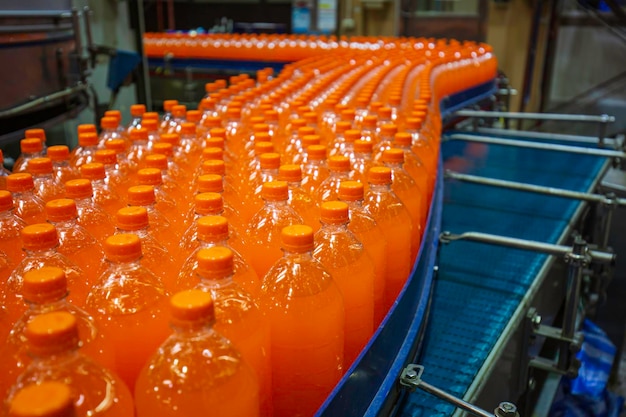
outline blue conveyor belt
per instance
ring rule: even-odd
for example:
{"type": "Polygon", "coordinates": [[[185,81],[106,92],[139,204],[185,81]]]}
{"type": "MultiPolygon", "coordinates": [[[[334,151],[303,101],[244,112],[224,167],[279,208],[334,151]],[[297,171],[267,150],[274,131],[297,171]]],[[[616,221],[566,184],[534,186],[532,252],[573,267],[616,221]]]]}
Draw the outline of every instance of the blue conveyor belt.
{"type": "MultiPolygon", "coordinates": [[[[417,362],[425,366],[424,380],[457,396],[463,397],[516,309],[546,260],[546,255],[478,243],[458,241],[441,247],[439,275],[435,285],[429,322],[421,356],[417,362]]],[[[573,200],[447,180],[444,186],[442,230],[458,233],[474,231],[554,243],[562,235],[580,203],[573,200]]],[[[455,141],[443,143],[442,150],[444,168],[463,173],[579,191],[589,191],[605,162],[604,158],[555,152],[455,141]]],[[[454,407],[430,395],[418,391],[408,395],[399,415],[403,417],[436,416],[449,416],[455,411],[454,407]]]]}

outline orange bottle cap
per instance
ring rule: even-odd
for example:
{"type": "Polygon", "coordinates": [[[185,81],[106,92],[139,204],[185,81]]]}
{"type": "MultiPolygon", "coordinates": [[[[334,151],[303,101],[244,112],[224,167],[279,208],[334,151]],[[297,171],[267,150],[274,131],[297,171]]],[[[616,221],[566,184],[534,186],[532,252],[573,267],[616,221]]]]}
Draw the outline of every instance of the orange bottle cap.
{"type": "Polygon", "coordinates": [[[388,104],[395,107],[399,106],[401,104],[402,96],[397,94],[392,94],[394,95],[389,95],[388,100],[388,104]]]}
{"type": "Polygon", "coordinates": [[[34,175],[50,174],[53,172],[52,159],[45,157],[39,158],[33,158],[28,161],[27,165],[27,169],[30,173],[34,175]]]}
{"type": "Polygon", "coordinates": [[[306,125],[306,120],[299,118],[291,120],[291,124],[292,130],[299,130],[299,128],[307,126],[306,125]]]}
{"type": "Polygon", "coordinates": [[[306,112],[303,114],[303,118],[308,122],[306,123],[317,123],[317,113],[310,111],[312,112],[306,112]]]}
{"type": "Polygon", "coordinates": [[[331,224],[346,224],[349,220],[349,211],[348,206],[345,202],[337,201],[330,201],[322,203],[320,210],[320,215],[322,223],[331,224]]]}
{"type": "Polygon", "coordinates": [[[224,161],[215,159],[211,159],[203,162],[201,166],[203,174],[214,174],[224,176],[226,169],[224,161]]]}
{"type": "Polygon", "coordinates": [[[35,316],[27,323],[24,333],[28,341],[29,351],[36,354],[48,354],[78,348],[79,342],[79,338],[77,320],[71,313],[64,311],[56,311],[35,316]]]}
{"type": "Polygon", "coordinates": [[[279,171],[278,180],[282,181],[295,183],[293,182],[302,182],[302,170],[300,165],[291,164],[289,165],[283,165],[279,167],[279,171]]]}
{"type": "Polygon", "coordinates": [[[14,206],[12,195],[10,191],[4,190],[0,190],[0,212],[11,210],[14,206]]]}
{"type": "Polygon", "coordinates": [[[300,116],[301,114],[303,118],[305,118],[304,115],[306,113],[310,113],[311,111],[311,107],[304,105],[302,100],[299,100],[299,102],[297,101],[293,103],[294,108],[297,104],[297,112],[300,116]]]}
{"type": "Polygon", "coordinates": [[[166,143],[162,142],[160,143],[156,143],[154,144],[152,149],[154,154],[159,154],[167,156],[172,156],[173,154],[173,145],[170,143],[166,143]]]}
{"type": "Polygon", "coordinates": [[[370,99],[368,96],[364,95],[360,95],[356,97],[356,101],[357,105],[361,108],[363,108],[367,107],[368,102],[369,104],[370,99]]]}
{"type": "Polygon", "coordinates": [[[205,174],[199,176],[197,180],[198,191],[201,193],[205,193],[209,192],[216,193],[223,193],[223,179],[221,175],[213,174],[205,174]]]}
{"type": "Polygon", "coordinates": [[[146,111],[146,106],[143,104],[135,104],[130,106],[130,113],[132,117],[142,117],[143,115],[146,111]]]}
{"type": "Polygon", "coordinates": [[[29,173],[14,173],[16,174],[11,174],[6,177],[6,182],[7,190],[13,193],[16,192],[22,192],[34,189],[34,183],[32,175],[29,173]]]}
{"type": "Polygon", "coordinates": [[[271,153],[275,150],[274,146],[271,142],[267,141],[263,141],[259,142],[255,142],[254,145],[254,152],[255,156],[258,156],[267,153],[271,153]]]}
{"type": "Polygon", "coordinates": [[[345,201],[358,201],[363,200],[364,196],[364,186],[361,182],[357,181],[344,181],[340,183],[338,193],[339,199],[345,201]]]}
{"type": "Polygon", "coordinates": [[[111,117],[116,119],[119,126],[119,124],[122,118],[121,111],[117,110],[109,110],[104,112],[104,117],[111,117]]]}
{"type": "Polygon", "coordinates": [[[187,110],[185,105],[183,105],[177,104],[172,107],[171,112],[174,117],[181,118],[185,116],[187,110]]]}
{"type": "Polygon", "coordinates": [[[93,190],[92,185],[90,180],[86,179],[76,179],[65,182],[66,195],[68,198],[77,199],[85,198],[93,196],[93,190]]]}
{"type": "Polygon", "coordinates": [[[25,139],[26,138],[35,138],[39,139],[42,143],[46,143],[46,134],[44,130],[44,129],[39,128],[35,128],[33,129],[27,129],[24,134],[25,139]]]}
{"type": "Polygon", "coordinates": [[[212,216],[204,216],[198,219],[197,224],[198,239],[203,241],[210,242],[223,241],[228,239],[229,233],[228,221],[225,217],[217,215],[212,216]]]}
{"type": "Polygon", "coordinates": [[[278,121],[279,119],[279,112],[273,109],[268,109],[270,110],[265,110],[263,114],[264,114],[264,118],[268,121],[278,121]]]}
{"type": "Polygon", "coordinates": [[[197,194],[194,198],[195,206],[195,212],[202,215],[212,215],[221,214],[223,211],[223,199],[221,194],[213,192],[205,192],[197,194]]]}
{"type": "Polygon", "coordinates": [[[159,114],[156,112],[145,112],[142,116],[142,127],[144,122],[149,120],[153,120],[158,123],[159,119],[159,114]]]}
{"type": "Polygon", "coordinates": [[[113,117],[103,117],[100,124],[101,128],[106,129],[115,129],[118,127],[119,123],[117,118],[113,117]]]}
{"type": "Polygon", "coordinates": [[[39,223],[37,224],[29,225],[23,228],[21,234],[23,247],[28,250],[38,250],[51,249],[58,245],[58,237],[56,228],[52,224],[46,223],[39,223]]]}
{"type": "Polygon", "coordinates": [[[390,168],[386,167],[371,167],[368,173],[368,181],[370,184],[381,185],[387,185],[392,183],[392,172],[390,168]]]}
{"type": "Polygon", "coordinates": [[[264,123],[257,123],[252,126],[252,129],[254,133],[263,132],[268,132],[270,131],[270,127],[268,124],[264,123]]]}
{"type": "Polygon", "coordinates": [[[398,146],[405,147],[410,146],[412,143],[412,136],[410,133],[406,132],[398,132],[394,137],[394,143],[398,145],[398,146]]]}
{"type": "Polygon", "coordinates": [[[373,144],[371,141],[361,140],[356,140],[354,143],[354,151],[355,153],[368,154],[372,154],[373,152],[373,144]]]}
{"type": "Polygon", "coordinates": [[[23,388],[18,391],[11,401],[8,416],[11,417],[73,417],[75,408],[73,402],[70,388],[66,384],[55,381],[45,381],[40,383],[34,383],[23,388]]]}
{"type": "Polygon", "coordinates": [[[172,145],[173,146],[178,146],[180,142],[180,138],[178,134],[176,133],[165,133],[160,136],[160,142],[163,143],[167,143],[172,145]]]}
{"type": "Polygon", "coordinates": [[[339,103],[335,105],[335,112],[339,114],[344,110],[348,109],[348,105],[340,103],[339,103]]]}
{"type": "Polygon", "coordinates": [[[181,124],[181,134],[188,135],[195,135],[196,133],[196,124],[191,122],[186,122],[181,124]]]}
{"type": "Polygon", "coordinates": [[[264,153],[259,156],[261,170],[275,170],[279,169],[280,165],[280,154],[276,153],[264,153]]]}
{"type": "Polygon", "coordinates": [[[116,214],[116,224],[117,228],[127,231],[133,231],[146,228],[149,224],[149,219],[147,210],[143,207],[135,206],[130,206],[119,209],[116,214]]]}
{"type": "Polygon", "coordinates": [[[186,118],[187,122],[190,122],[194,124],[194,126],[198,123],[200,122],[202,116],[202,112],[198,110],[188,110],[186,114],[186,118]]]}
{"type": "Polygon", "coordinates": [[[388,137],[392,137],[396,134],[398,130],[396,125],[392,123],[386,123],[381,126],[381,134],[384,136],[388,137]]]}
{"type": "Polygon", "coordinates": [[[47,156],[53,161],[61,161],[68,160],[70,154],[68,146],[64,145],[55,145],[47,148],[47,156]]]}
{"type": "Polygon", "coordinates": [[[231,118],[240,118],[241,116],[241,108],[237,107],[229,107],[227,111],[227,116],[231,118]]]}
{"type": "Polygon", "coordinates": [[[96,146],[97,145],[99,140],[97,134],[94,132],[82,132],[84,133],[79,133],[78,138],[78,142],[79,146],[84,147],[96,146]]]}
{"type": "MultiPolygon", "coordinates": [[[[144,141],[148,140],[148,131],[149,131],[148,127],[145,122],[142,122],[142,127],[138,128],[135,128],[130,131],[129,136],[132,141],[144,141]]],[[[156,128],[156,122],[154,121],[149,121],[154,124],[154,128],[156,128]]],[[[112,140],[111,140],[106,143],[112,142],[112,140]]]]}
{"type": "Polygon", "coordinates": [[[233,275],[234,261],[233,251],[225,247],[216,246],[210,248],[198,250],[196,257],[198,264],[197,272],[202,276],[208,278],[213,278],[218,279],[227,277],[233,275]]]}
{"type": "Polygon", "coordinates": [[[377,122],[378,124],[378,117],[374,115],[368,115],[363,118],[362,126],[365,128],[372,129],[376,128],[377,122]]]}
{"type": "Polygon", "coordinates": [[[252,116],[249,121],[250,125],[261,124],[265,123],[265,121],[264,117],[260,116],[252,116]]]}
{"type": "Polygon", "coordinates": [[[148,185],[157,186],[163,184],[161,170],[156,168],[146,168],[140,169],[137,173],[137,180],[140,185],[148,185]]]}
{"type": "Polygon", "coordinates": [[[320,135],[314,134],[310,135],[306,135],[302,137],[302,147],[305,148],[312,145],[320,145],[321,143],[321,139],[320,135]]]}
{"type": "Polygon", "coordinates": [[[337,134],[344,133],[349,130],[351,129],[351,122],[347,121],[339,121],[335,123],[335,133],[337,134]]]}
{"type": "Polygon", "coordinates": [[[324,160],[326,157],[326,153],[327,149],[326,146],[322,145],[312,145],[308,147],[307,146],[306,150],[308,158],[312,160],[324,160]]]}
{"type": "Polygon", "coordinates": [[[188,290],[177,293],[170,298],[170,312],[174,322],[186,323],[205,322],[210,325],[215,322],[214,304],[213,299],[210,293],[199,290],[188,290]]]}
{"type": "Polygon", "coordinates": [[[382,161],[386,163],[390,163],[397,164],[397,163],[404,164],[404,153],[403,149],[393,148],[383,150],[382,161]]]}
{"type": "Polygon", "coordinates": [[[353,121],[355,117],[355,113],[356,113],[354,109],[344,109],[346,110],[342,110],[340,116],[342,121],[352,122],[353,121]]]}
{"type": "Polygon", "coordinates": [[[206,127],[211,129],[215,128],[219,128],[222,124],[222,120],[220,117],[216,116],[210,116],[205,118],[202,124],[206,127]]]}
{"type": "Polygon", "coordinates": [[[264,200],[271,201],[287,201],[289,197],[288,190],[288,186],[287,182],[281,181],[271,181],[263,184],[261,192],[261,196],[264,200]]]}
{"type": "Polygon", "coordinates": [[[375,101],[370,103],[370,108],[373,112],[377,112],[382,106],[383,108],[383,103],[378,101],[375,101]]]}
{"type": "Polygon", "coordinates": [[[226,131],[224,128],[220,127],[214,127],[210,129],[209,132],[210,137],[218,137],[226,139],[226,131]]]}
{"type": "MultiPolygon", "coordinates": [[[[132,129],[135,130],[140,130],[145,129],[147,133],[148,132],[153,132],[157,131],[158,127],[158,121],[155,119],[145,119],[145,116],[142,120],[141,124],[142,128],[140,129],[132,129]]],[[[131,133],[131,140],[138,140],[132,138],[132,130],[131,133]]]]}
{"type": "Polygon", "coordinates": [[[77,208],[74,200],[67,198],[58,199],[52,200],[46,203],[46,212],[48,220],[52,222],[57,222],[69,220],[77,218],[78,216],[77,208]]]}
{"type": "Polygon", "coordinates": [[[128,202],[130,206],[144,206],[151,205],[155,203],[155,196],[154,187],[149,185],[140,185],[138,186],[133,186],[128,188],[128,202]]]}
{"type": "Polygon", "coordinates": [[[108,259],[115,262],[128,262],[138,260],[142,255],[141,243],[140,239],[137,235],[128,233],[117,234],[107,238],[104,245],[105,254],[108,259]]]}
{"type": "Polygon", "coordinates": [[[88,133],[92,133],[97,134],[97,130],[95,125],[93,124],[81,124],[77,126],[77,133],[80,137],[81,134],[88,133]]]}
{"type": "Polygon", "coordinates": [[[422,125],[423,120],[418,117],[410,117],[405,120],[405,122],[406,128],[414,130],[420,129],[422,125]]]}
{"type": "Polygon", "coordinates": [[[344,131],[344,137],[347,143],[348,142],[354,142],[361,139],[362,135],[360,130],[351,129],[344,131]]]}
{"type": "Polygon", "coordinates": [[[224,149],[219,147],[207,147],[202,150],[202,159],[207,160],[223,160],[224,156],[224,149]]]}
{"type": "Polygon", "coordinates": [[[23,277],[22,292],[22,296],[25,301],[38,304],[58,300],[66,296],[68,292],[66,275],[63,269],[57,267],[47,266],[46,266],[26,272],[23,277]]]}
{"type": "Polygon", "coordinates": [[[314,248],[314,237],[313,230],[310,226],[304,225],[293,225],[283,228],[281,232],[282,244],[283,249],[287,251],[299,253],[312,251],[314,248]]]}
{"type": "Polygon", "coordinates": [[[218,86],[214,83],[205,83],[205,91],[206,93],[210,93],[216,91],[217,87],[218,86]]]}
{"type": "Polygon", "coordinates": [[[98,162],[90,163],[85,164],[80,167],[80,172],[82,176],[87,179],[93,180],[104,179],[106,178],[105,168],[103,164],[98,162]]]}
{"type": "Polygon", "coordinates": [[[208,147],[216,147],[221,149],[225,149],[225,139],[222,137],[210,137],[205,140],[205,146],[208,147]]]}
{"type": "Polygon", "coordinates": [[[272,138],[268,132],[255,132],[253,138],[255,143],[269,142],[270,144],[272,138]]]}
{"type": "Polygon", "coordinates": [[[115,165],[117,162],[117,156],[115,151],[111,149],[102,149],[96,151],[94,157],[95,162],[100,163],[104,165],[115,165]]]}
{"type": "Polygon", "coordinates": [[[298,128],[298,136],[301,138],[308,135],[313,135],[315,134],[315,130],[313,127],[307,126],[303,126],[298,128]]]}
{"type": "Polygon", "coordinates": [[[20,140],[20,149],[22,153],[35,153],[42,152],[43,148],[43,142],[38,138],[28,138],[20,140]]]}
{"type": "Polygon", "coordinates": [[[342,155],[336,155],[328,158],[328,166],[329,170],[337,172],[349,172],[351,169],[350,158],[342,155]]]}
{"type": "Polygon", "coordinates": [[[157,169],[161,171],[168,169],[168,161],[166,156],[162,154],[154,154],[146,156],[145,161],[147,167],[157,169]]]}

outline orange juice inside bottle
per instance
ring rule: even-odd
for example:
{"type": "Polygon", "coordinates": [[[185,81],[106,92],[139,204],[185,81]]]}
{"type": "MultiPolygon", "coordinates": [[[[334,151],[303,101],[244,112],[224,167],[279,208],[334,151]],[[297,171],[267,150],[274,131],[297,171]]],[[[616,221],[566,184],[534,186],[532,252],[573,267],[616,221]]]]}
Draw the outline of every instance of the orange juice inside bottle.
{"type": "Polygon", "coordinates": [[[170,301],[170,320],[173,333],[154,351],[139,377],[135,391],[135,398],[137,417],[179,417],[215,415],[224,417],[259,416],[259,386],[253,372],[241,358],[241,355],[228,340],[212,328],[215,321],[214,305],[210,294],[199,290],[190,290],[175,294],[170,301]]]}
{"type": "Polygon", "coordinates": [[[7,190],[12,193],[14,205],[14,213],[27,224],[33,224],[46,222],[44,202],[34,192],[35,186],[32,175],[24,172],[9,175],[6,179],[7,185],[7,190]]]}
{"type": "Polygon", "coordinates": [[[108,213],[101,207],[93,201],[93,189],[91,183],[88,179],[69,180],[65,185],[66,192],[66,196],[74,200],[77,207],[78,215],[78,223],[86,229],[102,244],[106,238],[114,233],[114,225],[112,220],[108,213]]]}
{"type": "Polygon", "coordinates": [[[219,246],[213,247],[199,250],[196,255],[198,266],[197,273],[199,277],[199,282],[195,288],[210,293],[214,301],[216,319],[215,330],[227,338],[241,354],[243,359],[255,372],[259,382],[260,393],[261,416],[272,416],[271,385],[271,358],[270,329],[269,324],[250,294],[240,288],[234,280],[234,254],[230,249],[219,246]]]}
{"type": "Polygon", "coordinates": [[[289,205],[302,217],[304,224],[311,226],[315,230],[319,229],[319,208],[312,196],[302,187],[302,170],[300,165],[284,165],[279,168],[279,180],[287,182],[289,190],[289,205]]]}
{"type": "Polygon", "coordinates": [[[6,255],[8,263],[7,267],[11,270],[19,263],[24,256],[20,234],[22,229],[27,225],[22,219],[15,215],[12,196],[10,192],[5,190],[0,190],[0,251],[6,255]]]}
{"type": "Polygon", "coordinates": [[[343,372],[344,322],[344,305],[340,290],[330,275],[312,255],[314,247],[313,230],[306,225],[294,225],[282,229],[282,247],[285,255],[278,260],[263,279],[261,306],[270,321],[272,348],[272,378],[274,413],[275,417],[312,416],[339,380],[343,372]]]}

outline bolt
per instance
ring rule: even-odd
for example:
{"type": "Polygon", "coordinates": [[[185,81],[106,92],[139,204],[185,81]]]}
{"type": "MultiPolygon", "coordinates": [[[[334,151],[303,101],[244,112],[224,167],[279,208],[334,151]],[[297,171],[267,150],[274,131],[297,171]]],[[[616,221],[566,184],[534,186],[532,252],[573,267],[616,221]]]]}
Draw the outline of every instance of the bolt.
{"type": "Polygon", "coordinates": [[[517,407],[513,404],[509,402],[503,402],[501,403],[500,403],[497,410],[496,411],[496,415],[503,417],[513,417],[517,415],[517,407]]]}
{"type": "Polygon", "coordinates": [[[409,369],[405,374],[405,376],[409,379],[416,379],[418,375],[416,371],[412,369],[409,369]]]}

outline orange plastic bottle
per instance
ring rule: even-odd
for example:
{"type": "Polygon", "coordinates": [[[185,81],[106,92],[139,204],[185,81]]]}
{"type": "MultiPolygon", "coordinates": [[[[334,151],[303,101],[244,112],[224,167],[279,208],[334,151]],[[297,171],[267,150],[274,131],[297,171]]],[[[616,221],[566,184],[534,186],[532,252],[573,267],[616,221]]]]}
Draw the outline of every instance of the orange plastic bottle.
{"type": "Polygon", "coordinates": [[[258,276],[264,276],[273,264],[281,257],[280,242],[281,231],[284,227],[295,224],[301,224],[304,220],[290,207],[288,202],[289,196],[287,183],[282,181],[276,181],[263,184],[261,195],[264,201],[264,205],[250,220],[245,233],[248,244],[245,253],[258,276]]]}
{"type": "Polygon", "coordinates": [[[14,205],[14,213],[27,224],[33,224],[45,222],[45,204],[35,193],[35,186],[32,175],[28,173],[17,173],[7,176],[7,190],[12,193],[14,205]]]}
{"type": "Polygon", "coordinates": [[[4,167],[4,155],[1,149],[0,150],[0,190],[6,190],[6,179],[11,173],[9,170],[4,167]]]}
{"type": "Polygon", "coordinates": [[[353,159],[351,160],[353,172],[353,179],[366,183],[367,183],[367,176],[371,167],[380,165],[380,163],[373,161],[373,142],[359,139],[354,142],[354,150],[353,159]]]}
{"type": "MultiPolygon", "coordinates": [[[[78,146],[74,149],[72,151],[70,155],[70,165],[75,168],[79,168],[83,165],[89,163],[94,162],[95,157],[95,153],[98,148],[98,141],[99,141],[96,131],[92,132],[78,133],[78,146]]],[[[91,124],[86,126],[92,126],[91,124]]]]}
{"type": "Polygon", "coordinates": [[[119,121],[116,117],[103,117],[100,122],[100,126],[102,130],[99,136],[98,141],[98,148],[103,149],[105,146],[106,141],[113,139],[124,139],[119,129],[120,126],[119,121]]]}
{"type": "Polygon", "coordinates": [[[9,406],[8,417],[76,417],[76,409],[73,403],[71,390],[65,383],[56,381],[48,381],[37,384],[37,383],[28,385],[18,391],[14,396],[9,406]]]}
{"type": "Polygon", "coordinates": [[[163,171],[158,168],[148,168],[140,169],[137,174],[137,185],[148,186],[153,187],[157,209],[163,213],[171,222],[177,228],[182,227],[181,222],[181,214],[187,212],[187,203],[181,194],[174,194],[169,191],[173,191],[173,184],[163,182],[163,171]]]}
{"type": "Polygon", "coordinates": [[[58,198],[62,198],[65,193],[63,186],[55,177],[51,159],[46,157],[37,157],[37,158],[28,159],[27,170],[33,177],[34,189],[35,194],[45,202],[58,198]]]}
{"type": "MultiPolygon", "coordinates": [[[[95,162],[103,165],[105,173],[105,183],[112,192],[118,195],[120,199],[125,201],[126,197],[126,193],[130,179],[127,172],[123,172],[120,168],[115,151],[110,149],[101,149],[96,151],[94,160],[95,162]]],[[[83,171],[85,166],[81,167],[81,172],[83,171]]],[[[111,143],[110,140],[107,144],[111,143]]]]}
{"type": "Polygon", "coordinates": [[[114,232],[114,224],[109,214],[93,200],[93,189],[90,180],[86,179],[69,180],[65,185],[66,193],[67,197],[74,200],[78,211],[78,223],[82,226],[97,239],[101,243],[114,232]]]}
{"type": "Polygon", "coordinates": [[[82,344],[82,352],[106,368],[111,369],[115,366],[115,357],[110,345],[106,334],[102,332],[94,318],[82,309],[67,301],[68,290],[66,277],[64,272],[61,268],[45,266],[28,272],[24,275],[22,290],[22,297],[28,307],[24,314],[15,322],[5,342],[0,348],[3,360],[0,366],[3,376],[0,380],[0,394],[5,399],[7,390],[31,361],[27,351],[27,342],[24,331],[29,321],[38,315],[56,311],[65,311],[71,313],[77,320],[79,334],[82,344]]]}
{"type": "Polygon", "coordinates": [[[384,299],[387,264],[387,244],[385,236],[383,232],[370,213],[363,207],[364,195],[364,186],[361,182],[353,181],[345,181],[340,184],[339,193],[339,199],[347,203],[349,208],[350,221],[347,228],[361,241],[366,251],[374,263],[374,324],[376,328],[382,321],[386,313],[384,299]]]}
{"type": "Polygon", "coordinates": [[[137,417],[180,417],[212,415],[227,417],[259,417],[259,386],[252,370],[242,360],[240,354],[229,341],[211,328],[215,322],[214,304],[210,294],[199,290],[190,290],[178,293],[171,298],[170,305],[171,325],[173,332],[152,355],[141,371],[135,391],[137,417]]]}
{"type": "Polygon", "coordinates": [[[167,131],[170,125],[173,120],[172,110],[174,106],[178,105],[178,100],[165,100],[163,103],[164,114],[163,115],[159,127],[159,132],[163,133],[167,131]]]}
{"type": "Polygon", "coordinates": [[[344,320],[344,304],[340,290],[330,275],[313,256],[314,240],[312,227],[302,225],[294,225],[284,228],[281,233],[284,255],[272,267],[263,279],[261,306],[270,321],[272,349],[272,381],[274,412],[275,417],[312,416],[321,405],[343,374],[344,320]]]}
{"type": "Polygon", "coordinates": [[[434,181],[436,177],[437,165],[437,153],[434,148],[435,144],[430,143],[428,139],[428,135],[422,132],[423,118],[427,115],[424,113],[420,113],[420,117],[411,117],[406,119],[406,132],[411,134],[412,140],[411,149],[415,154],[423,163],[428,173],[428,177],[430,181],[429,188],[429,200],[432,196],[432,190],[434,185],[434,181]]]}
{"type": "Polygon", "coordinates": [[[271,383],[271,356],[270,329],[268,321],[263,315],[251,294],[241,288],[234,280],[234,253],[228,248],[220,246],[213,247],[199,250],[196,255],[197,263],[197,277],[199,281],[195,288],[210,293],[214,301],[216,321],[215,330],[232,342],[234,346],[241,354],[243,359],[252,369],[255,373],[259,383],[260,406],[262,416],[272,416],[271,383]]]}
{"type": "Polygon", "coordinates": [[[398,132],[394,138],[393,147],[404,150],[404,168],[407,172],[414,180],[419,188],[423,193],[426,205],[426,209],[424,214],[427,214],[430,199],[429,190],[430,185],[434,180],[426,167],[418,156],[413,151],[411,147],[412,141],[412,137],[410,133],[406,132],[398,132]]]}
{"type": "Polygon", "coordinates": [[[95,162],[82,165],[80,168],[81,176],[85,179],[90,180],[93,194],[93,201],[105,210],[108,214],[112,216],[121,208],[125,206],[125,203],[119,195],[108,182],[104,165],[101,163],[95,162]]]}
{"type": "Polygon", "coordinates": [[[79,352],[80,343],[78,321],[71,313],[64,311],[57,311],[39,315],[30,320],[25,329],[25,335],[28,342],[28,349],[34,360],[19,377],[9,392],[8,403],[12,401],[18,391],[31,384],[57,380],[66,383],[75,394],[74,405],[79,415],[115,417],[134,417],[134,409],[132,396],[127,386],[112,372],[79,352]]]}
{"type": "MultiPolygon", "coordinates": [[[[15,214],[13,200],[10,192],[5,190],[0,190],[0,252],[7,263],[5,272],[9,272],[21,261],[24,256],[22,251],[21,232],[26,225],[24,221],[15,214]]],[[[3,275],[2,278],[5,279],[9,277],[3,275]]]]}
{"type": "Polygon", "coordinates": [[[54,145],[47,148],[47,155],[52,161],[54,176],[57,181],[61,184],[65,184],[67,181],[80,178],[80,173],[78,169],[70,165],[69,160],[70,155],[69,149],[66,145],[54,145]]]}
{"type": "MultiPolygon", "coordinates": [[[[145,168],[155,168],[161,171],[161,180],[163,192],[176,202],[177,206],[180,205],[180,210],[184,211],[189,204],[189,190],[180,188],[180,184],[186,184],[190,177],[184,176],[177,176],[178,167],[169,163],[167,155],[161,154],[152,154],[145,157],[145,168]]],[[[156,176],[151,180],[157,185],[160,183],[156,176]]],[[[162,145],[167,144],[156,144],[155,149],[162,145]]],[[[165,206],[161,209],[166,212],[165,206]]]]}
{"type": "Polygon", "coordinates": [[[238,285],[257,299],[260,293],[261,282],[255,271],[241,254],[229,244],[230,237],[229,232],[230,225],[225,217],[217,215],[199,217],[197,221],[197,238],[198,246],[188,257],[183,264],[178,275],[176,289],[181,290],[193,288],[197,282],[197,277],[196,273],[198,265],[196,254],[199,250],[218,246],[227,247],[233,252],[234,260],[234,273],[233,278],[238,285]]]}
{"type": "Polygon", "coordinates": [[[328,177],[329,173],[328,167],[326,161],[327,148],[323,145],[311,145],[306,149],[307,159],[303,167],[303,178],[302,187],[312,195],[315,195],[315,193],[320,184],[328,177]]]}
{"type": "Polygon", "coordinates": [[[318,205],[320,205],[324,202],[337,200],[340,183],[351,179],[351,169],[350,160],[347,156],[339,155],[328,158],[328,165],[329,175],[325,180],[321,182],[314,195],[314,197],[318,205]]]}
{"type": "Polygon", "coordinates": [[[198,176],[197,180],[197,193],[217,193],[222,196],[223,204],[223,216],[227,218],[234,226],[241,227],[241,216],[237,209],[230,205],[224,196],[224,180],[222,176],[217,174],[206,174],[198,176]]]}
{"type": "Polygon", "coordinates": [[[20,147],[21,153],[14,163],[12,172],[14,173],[27,172],[28,161],[33,158],[42,157],[44,156],[43,142],[37,138],[25,138],[20,141],[20,147]]]}
{"type": "Polygon", "coordinates": [[[139,372],[151,354],[167,337],[169,333],[167,323],[167,294],[160,279],[141,265],[142,248],[140,239],[135,234],[120,234],[109,237],[105,243],[105,251],[107,262],[107,270],[99,277],[97,282],[88,295],[86,306],[89,311],[94,313],[104,331],[109,335],[109,339],[114,348],[116,361],[116,372],[132,391],[139,372]]]}
{"type": "Polygon", "coordinates": [[[384,167],[372,167],[369,172],[369,189],[365,196],[364,206],[372,215],[384,233],[387,244],[387,273],[385,285],[385,312],[391,307],[408,277],[412,267],[411,259],[412,223],[409,212],[398,197],[391,191],[392,179],[392,172],[390,168],[384,167]]]}
{"type": "Polygon", "coordinates": [[[425,190],[420,189],[415,182],[403,167],[404,163],[404,151],[396,148],[391,148],[384,151],[382,157],[382,161],[384,165],[392,170],[392,190],[404,204],[410,214],[413,226],[412,231],[412,242],[411,246],[412,254],[412,260],[414,261],[421,242],[422,230],[422,226],[425,222],[426,214],[428,210],[427,199],[425,190]]]}
{"type": "Polygon", "coordinates": [[[279,168],[279,173],[278,180],[287,182],[289,190],[289,204],[302,218],[305,224],[310,226],[316,230],[319,228],[319,208],[312,196],[302,187],[302,170],[300,165],[284,165],[279,168]]]}
{"type": "Polygon", "coordinates": [[[345,315],[344,363],[347,368],[354,361],[373,333],[374,327],[374,309],[375,271],[373,261],[365,250],[362,244],[348,228],[349,218],[349,209],[347,203],[338,201],[330,201],[322,204],[320,208],[322,228],[315,234],[315,249],[312,254],[326,269],[330,273],[340,290],[344,299],[345,315]]]}

